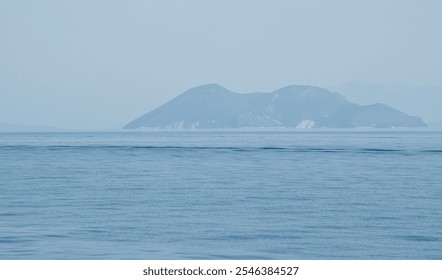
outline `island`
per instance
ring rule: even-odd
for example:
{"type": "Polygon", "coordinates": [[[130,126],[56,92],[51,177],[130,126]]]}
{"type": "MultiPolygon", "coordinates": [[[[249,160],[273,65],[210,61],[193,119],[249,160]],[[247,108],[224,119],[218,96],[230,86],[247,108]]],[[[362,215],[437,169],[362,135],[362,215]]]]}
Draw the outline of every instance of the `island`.
{"type": "Polygon", "coordinates": [[[359,105],[348,101],[340,94],[320,87],[300,85],[292,85],[270,92],[261,92],[241,94],[233,92],[217,84],[209,84],[192,88],[163,105],[149,112],[130,122],[122,128],[127,129],[154,128],[177,129],[207,129],[230,128],[268,128],[275,127],[298,128],[388,128],[402,127],[427,127],[426,123],[418,117],[408,115],[384,104],[359,105]]]}

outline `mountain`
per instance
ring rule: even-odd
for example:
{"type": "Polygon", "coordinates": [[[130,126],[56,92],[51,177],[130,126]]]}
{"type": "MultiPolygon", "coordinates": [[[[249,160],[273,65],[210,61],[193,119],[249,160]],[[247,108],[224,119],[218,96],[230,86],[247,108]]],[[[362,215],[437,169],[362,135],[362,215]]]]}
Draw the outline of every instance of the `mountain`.
{"type": "Polygon", "coordinates": [[[386,84],[374,84],[354,81],[346,84],[339,89],[338,91],[347,98],[348,101],[363,105],[375,103],[383,103],[413,115],[419,115],[427,124],[442,120],[442,110],[439,108],[442,103],[442,86],[434,85],[421,86],[386,84]]]}
{"type": "Polygon", "coordinates": [[[394,127],[425,127],[426,125],[420,118],[407,115],[383,104],[375,104],[363,106],[348,102],[342,95],[322,88],[311,86],[288,86],[269,93],[256,93],[240,94],[230,91],[219,85],[209,84],[190,89],[167,103],[127,124],[124,129],[147,128],[220,128],[260,127],[327,128],[344,128],[367,127],[387,128],[394,127]]]}
{"type": "Polygon", "coordinates": [[[0,132],[40,132],[55,131],[59,131],[60,129],[58,128],[45,126],[27,125],[21,125],[6,123],[0,122],[0,132]]]}

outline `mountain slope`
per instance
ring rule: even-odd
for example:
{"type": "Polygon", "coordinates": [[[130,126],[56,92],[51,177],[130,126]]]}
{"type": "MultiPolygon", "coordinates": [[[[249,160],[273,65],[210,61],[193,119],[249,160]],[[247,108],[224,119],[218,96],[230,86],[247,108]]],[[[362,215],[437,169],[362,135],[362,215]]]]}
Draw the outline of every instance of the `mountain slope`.
{"type": "Polygon", "coordinates": [[[148,127],[161,128],[228,128],[251,127],[289,127],[308,128],[317,127],[321,128],[384,127],[422,127],[427,125],[419,118],[409,116],[383,104],[377,104],[362,106],[346,101],[344,97],[337,93],[331,92],[322,88],[310,86],[288,86],[269,93],[259,93],[237,94],[215,84],[209,84],[190,89],[167,103],[127,124],[124,128],[128,129],[148,127]]]}
{"type": "Polygon", "coordinates": [[[442,86],[419,86],[405,85],[383,84],[374,84],[359,82],[352,82],[346,84],[339,89],[339,92],[345,96],[348,101],[363,105],[378,103],[386,104],[406,113],[420,116],[425,122],[429,123],[441,120],[442,118],[442,111],[440,108],[440,104],[442,104],[442,86]]]}

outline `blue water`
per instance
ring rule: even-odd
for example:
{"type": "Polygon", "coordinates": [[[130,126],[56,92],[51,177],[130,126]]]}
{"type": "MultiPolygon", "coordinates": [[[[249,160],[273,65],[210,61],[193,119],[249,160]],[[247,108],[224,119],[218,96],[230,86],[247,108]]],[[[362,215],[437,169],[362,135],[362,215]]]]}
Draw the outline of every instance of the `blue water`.
{"type": "Polygon", "coordinates": [[[200,131],[108,132],[0,133],[0,259],[442,259],[442,132],[427,131],[350,131],[200,131]]]}

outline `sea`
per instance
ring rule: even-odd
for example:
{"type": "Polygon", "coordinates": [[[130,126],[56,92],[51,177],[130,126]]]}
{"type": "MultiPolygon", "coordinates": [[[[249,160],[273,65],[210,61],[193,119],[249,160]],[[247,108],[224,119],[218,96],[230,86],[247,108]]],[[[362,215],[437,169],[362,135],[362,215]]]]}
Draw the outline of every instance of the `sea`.
{"type": "Polygon", "coordinates": [[[156,259],[160,260],[213,259],[305,259],[309,260],[388,259],[442,259],[442,131],[389,129],[329,130],[296,130],[204,130],[92,131],[0,133],[0,259],[56,259],[156,259]]]}

